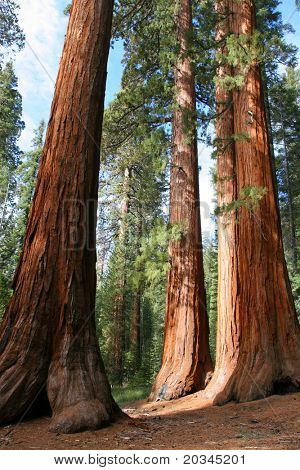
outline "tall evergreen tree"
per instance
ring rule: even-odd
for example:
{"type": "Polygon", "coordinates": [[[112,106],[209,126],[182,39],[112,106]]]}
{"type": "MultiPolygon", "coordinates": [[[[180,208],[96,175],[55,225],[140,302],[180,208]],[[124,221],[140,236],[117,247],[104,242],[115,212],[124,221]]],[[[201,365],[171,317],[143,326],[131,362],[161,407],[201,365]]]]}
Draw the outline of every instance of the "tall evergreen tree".
{"type": "Polygon", "coordinates": [[[18,144],[18,139],[22,130],[24,125],[21,119],[22,109],[22,100],[17,88],[17,80],[11,62],[0,68],[0,318],[1,318],[11,294],[11,285],[13,274],[16,264],[17,252],[16,248],[17,242],[17,237],[14,214],[16,210],[17,168],[20,162],[21,154],[18,144]]]}
{"type": "MultiPolygon", "coordinates": [[[[102,234],[105,226],[106,236],[111,240],[106,269],[102,270],[98,292],[98,304],[100,323],[101,346],[111,379],[114,384],[128,381],[130,376],[134,379],[142,365],[144,370],[145,349],[142,343],[143,311],[147,303],[147,315],[149,311],[149,305],[143,296],[142,281],[144,266],[135,267],[135,260],[139,257],[144,231],[149,231],[157,218],[161,215],[162,198],[165,182],[165,170],[167,158],[168,141],[163,130],[156,129],[147,123],[147,113],[144,105],[140,106],[138,112],[132,116],[130,106],[127,114],[124,100],[125,88],[118,95],[106,112],[104,127],[104,137],[102,149],[102,176],[100,183],[101,216],[98,230],[102,234]],[[127,129],[131,127],[131,133],[124,137],[123,128],[127,129]],[[120,119],[122,115],[121,130],[116,125],[120,119]]],[[[123,80],[123,84],[130,76],[126,70],[123,80]]],[[[102,250],[107,250],[106,244],[102,242],[102,250]]],[[[143,377],[148,380],[150,371],[143,377]]],[[[126,89],[127,97],[130,92],[126,89]]]]}
{"type": "Polygon", "coordinates": [[[207,296],[207,306],[209,322],[209,341],[210,345],[211,355],[214,361],[216,356],[216,344],[217,322],[217,302],[218,280],[218,257],[217,236],[204,249],[204,262],[205,280],[205,284],[207,296]]]}
{"type": "Polygon", "coordinates": [[[299,261],[300,239],[300,233],[299,229],[300,219],[299,207],[300,199],[300,172],[299,157],[300,147],[299,143],[300,123],[300,110],[299,105],[300,101],[300,72],[292,68],[288,68],[285,74],[275,82],[273,83],[269,94],[271,102],[271,119],[273,131],[273,136],[276,152],[276,170],[283,235],[285,250],[298,316],[300,319],[300,265],[299,261]]]}
{"type": "Polygon", "coordinates": [[[14,0],[1,0],[0,5],[0,64],[3,59],[6,51],[9,49],[21,49],[24,44],[24,36],[18,22],[17,11],[19,7],[14,0]]]}
{"type": "Polygon", "coordinates": [[[34,192],[39,164],[44,142],[45,122],[41,121],[40,125],[35,131],[35,135],[32,142],[33,149],[31,151],[24,153],[21,163],[18,168],[18,200],[17,207],[18,211],[17,218],[17,229],[20,246],[22,246],[24,239],[31,204],[34,192]]]}

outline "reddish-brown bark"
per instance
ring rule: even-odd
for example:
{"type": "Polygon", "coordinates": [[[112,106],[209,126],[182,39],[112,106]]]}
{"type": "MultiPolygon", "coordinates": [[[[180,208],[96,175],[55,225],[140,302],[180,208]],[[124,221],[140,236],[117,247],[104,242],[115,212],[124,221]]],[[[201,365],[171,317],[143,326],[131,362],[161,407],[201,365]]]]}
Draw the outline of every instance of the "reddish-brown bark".
{"type": "Polygon", "coordinates": [[[208,340],[209,334],[205,295],[199,200],[198,163],[197,150],[195,81],[190,59],[187,54],[188,42],[187,34],[192,30],[192,17],[190,0],[181,0],[175,18],[180,52],[175,69],[175,82],[176,106],[173,119],[173,142],[171,170],[170,217],[171,224],[182,224],[185,232],[180,241],[172,241],[169,246],[171,262],[168,280],[164,349],[161,368],[153,387],[150,399],[174,399],[194,392],[203,388],[207,379],[207,375],[212,369],[208,340]]]}
{"type": "Polygon", "coordinates": [[[50,430],[60,432],[73,432],[85,429],[93,429],[111,421],[118,409],[112,398],[99,351],[94,316],[96,280],[95,265],[96,261],[95,242],[96,210],[98,187],[99,157],[99,141],[102,125],[107,63],[111,30],[113,0],[73,0],[71,14],[59,71],[47,134],[42,156],[23,249],[14,281],[14,292],[3,321],[0,332],[0,422],[4,423],[21,416],[33,407],[38,414],[44,411],[39,397],[48,398],[53,414],[50,430]]]}
{"type": "MultiPolygon", "coordinates": [[[[219,206],[227,205],[238,199],[243,188],[249,186],[267,188],[268,192],[252,212],[246,207],[221,215],[219,219],[219,276],[217,357],[215,373],[205,393],[216,404],[222,404],[230,400],[247,401],[268,395],[274,392],[286,392],[300,388],[300,342],[299,325],[296,315],[290,288],[284,256],[279,213],[275,194],[271,159],[265,113],[260,67],[253,62],[245,77],[244,86],[227,93],[221,84],[217,90],[218,112],[222,113],[217,122],[217,137],[224,145],[218,156],[218,190],[219,206]],[[236,141],[231,136],[246,133],[250,138],[236,141]]],[[[241,1],[227,0],[218,2],[219,13],[224,13],[224,20],[219,23],[218,40],[230,33],[252,35],[255,23],[254,3],[249,0],[241,1]]],[[[229,66],[219,68],[219,77],[233,73],[229,66]]]]}

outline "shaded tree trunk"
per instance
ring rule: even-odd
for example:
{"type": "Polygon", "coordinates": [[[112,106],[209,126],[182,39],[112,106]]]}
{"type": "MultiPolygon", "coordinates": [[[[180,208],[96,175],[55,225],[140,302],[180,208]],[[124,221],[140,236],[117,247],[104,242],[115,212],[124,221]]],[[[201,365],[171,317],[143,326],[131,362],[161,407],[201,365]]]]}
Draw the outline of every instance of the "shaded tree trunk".
{"type": "Polygon", "coordinates": [[[45,411],[44,403],[48,400],[53,413],[50,429],[57,432],[74,432],[86,429],[95,429],[111,421],[118,410],[112,398],[99,350],[95,322],[96,259],[95,242],[99,163],[99,138],[101,134],[107,66],[111,29],[113,0],[74,0],[58,75],[45,144],[43,150],[21,258],[14,279],[14,292],[1,326],[0,337],[0,422],[4,423],[25,415],[32,408],[39,414],[45,411]]]}
{"type": "Polygon", "coordinates": [[[198,165],[197,148],[195,81],[190,59],[187,54],[188,46],[188,35],[192,28],[191,0],[181,0],[175,16],[178,43],[180,44],[180,51],[175,69],[175,83],[176,105],[173,120],[173,142],[171,170],[170,217],[171,224],[181,224],[184,228],[184,233],[180,241],[172,241],[169,247],[171,262],[168,280],[164,348],[161,368],[153,387],[150,399],[174,399],[194,392],[204,387],[208,373],[213,369],[209,349],[209,332],[205,297],[199,199],[198,165]]]}
{"type": "Polygon", "coordinates": [[[141,365],[141,289],[139,289],[134,293],[133,304],[132,330],[131,350],[134,356],[134,368],[136,373],[141,365]]]}
{"type": "MultiPolygon", "coordinates": [[[[142,292],[142,288],[139,280],[139,284],[133,294],[132,318],[131,325],[131,341],[130,348],[133,358],[134,372],[136,373],[139,369],[141,365],[141,324],[142,292]]],[[[143,235],[143,220],[141,212],[141,208],[140,207],[137,215],[136,240],[136,257],[140,254],[141,243],[141,239],[143,235]]]]}
{"type": "MultiPolygon", "coordinates": [[[[140,284],[136,289],[133,296],[133,309],[132,322],[131,347],[131,351],[133,355],[134,359],[134,368],[135,372],[138,371],[141,365],[141,308],[142,288],[140,284]]],[[[137,230],[136,238],[137,236],[136,256],[138,256],[140,252],[142,233],[143,235],[143,224],[142,215],[139,210],[137,217],[138,217],[137,230]]]]}
{"type": "MultiPolygon", "coordinates": [[[[205,393],[215,404],[221,404],[230,400],[245,401],[261,398],[274,392],[296,391],[300,384],[300,343],[299,326],[294,307],[284,256],[279,214],[275,192],[259,65],[252,62],[242,87],[229,93],[219,85],[217,92],[218,109],[223,110],[224,101],[233,103],[217,121],[217,138],[228,144],[218,154],[218,190],[219,206],[230,204],[238,199],[244,187],[265,187],[269,191],[254,210],[245,207],[222,214],[219,219],[219,271],[217,356],[215,373],[205,393]],[[249,139],[234,140],[232,136],[247,132],[249,139]]],[[[218,28],[218,40],[229,33],[252,35],[255,26],[254,5],[249,0],[238,3],[232,0],[218,2],[219,13],[226,13],[218,28]]],[[[219,68],[219,78],[233,72],[226,66],[219,68]]]]}
{"type": "Polygon", "coordinates": [[[114,336],[113,341],[114,355],[114,360],[113,373],[117,382],[121,385],[123,384],[124,374],[124,366],[123,362],[125,349],[125,301],[126,269],[126,258],[125,247],[127,242],[128,232],[128,214],[130,207],[130,181],[132,173],[130,168],[126,167],[124,171],[124,177],[123,181],[124,193],[123,199],[121,205],[121,219],[118,240],[118,266],[117,293],[115,298],[113,315],[114,327],[114,336]]]}

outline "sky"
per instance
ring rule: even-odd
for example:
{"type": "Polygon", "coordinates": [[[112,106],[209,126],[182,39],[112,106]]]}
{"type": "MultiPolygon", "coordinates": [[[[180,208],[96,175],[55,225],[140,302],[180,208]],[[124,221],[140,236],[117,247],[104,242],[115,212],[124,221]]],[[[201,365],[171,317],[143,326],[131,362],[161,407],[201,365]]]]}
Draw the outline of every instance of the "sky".
{"type": "MultiPolygon", "coordinates": [[[[24,151],[30,149],[34,131],[42,119],[48,120],[60,58],[62,50],[68,19],[63,13],[64,9],[69,2],[68,0],[19,0],[20,9],[19,14],[19,20],[26,37],[26,47],[16,55],[15,64],[16,74],[18,78],[19,88],[23,101],[23,119],[25,123],[25,128],[20,138],[20,148],[24,151]]],[[[201,171],[199,176],[200,186],[202,228],[203,238],[208,240],[213,235],[214,227],[211,215],[214,209],[214,192],[211,181],[210,170],[212,163],[210,157],[211,150],[200,143],[199,148],[199,164],[201,171]]],[[[122,73],[122,61],[123,49],[121,43],[116,43],[110,52],[108,67],[108,74],[106,94],[106,105],[111,101],[120,88],[122,73]]],[[[296,31],[296,34],[288,34],[288,40],[300,48],[300,12],[295,9],[295,0],[283,0],[281,7],[284,21],[290,22],[296,31]]]]}

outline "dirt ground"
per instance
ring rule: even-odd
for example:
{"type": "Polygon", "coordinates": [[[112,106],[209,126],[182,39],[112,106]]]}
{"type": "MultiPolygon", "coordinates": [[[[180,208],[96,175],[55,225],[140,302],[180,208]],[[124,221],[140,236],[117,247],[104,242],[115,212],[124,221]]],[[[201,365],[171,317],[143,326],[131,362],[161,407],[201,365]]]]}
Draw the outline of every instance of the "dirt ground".
{"type": "Polygon", "coordinates": [[[0,428],[0,449],[17,449],[30,450],[35,449],[74,450],[137,449],[135,450],[201,449],[300,449],[300,393],[283,396],[274,396],[254,402],[240,404],[230,403],[222,407],[210,406],[197,394],[176,401],[155,403],[137,402],[125,406],[124,410],[130,417],[103,429],[93,432],[85,432],[73,435],[61,435],[48,432],[49,417],[0,428]]]}

